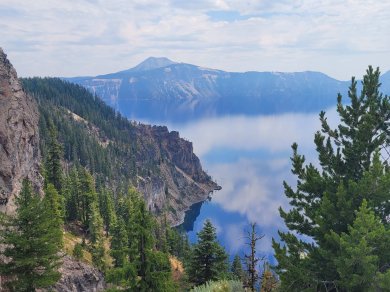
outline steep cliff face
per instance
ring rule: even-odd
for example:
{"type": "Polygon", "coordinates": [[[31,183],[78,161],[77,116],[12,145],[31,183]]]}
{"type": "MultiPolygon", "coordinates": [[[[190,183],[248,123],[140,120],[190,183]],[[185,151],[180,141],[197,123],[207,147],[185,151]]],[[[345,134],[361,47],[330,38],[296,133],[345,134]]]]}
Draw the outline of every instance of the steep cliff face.
{"type": "Polygon", "coordinates": [[[139,168],[144,168],[148,165],[155,165],[154,171],[142,176],[138,176],[138,189],[143,195],[151,211],[157,215],[163,211],[167,211],[168,219],[174,226],[183,223],[185,212],[194,204],[206,200],[208,196],[211,192],[220,188],[202,169],[199,159],[193,152],[193,148],[192,143],[179,137],[179,133],[175,131],[169,132],[166,126],[152,126],[140,124],[136,126],[137,131],[137,163],[139,168]]]}
{"type": "MultiPolygon", "coordinates": [[[[8,214],[13,214],[16,209],[14,200],[20,191],[22,182],[26,178],[30,180],[37,192],[43,195],[43,179],[39,172],[40,164],[39,137],[39,114],[38,107],[35,100],[24,91],[19,81],[15,70],[0,47],[0,212],[4,212],[8,214]]],[[[76,261],[69,256],[65,256],[60,271],[62,275],[61,280],[49,291],[103,291],[105,287],[103,274],[95,268],[86,264],[76,261]]],[[[0,275],[0,291],[6,291],[1,282],[6,279],[0,275]]]]}
{"type": "Polygon", "coordinates": [[[40,155],[39,150],[39,142],[38,125],[39,115],[36,103],[30,96],[25,93],[17,77],[17,73],[0,47],[0,163],[0,211],[12,214],[15,210],[15,206],[14,202],[15,196],[19,193],[23,179],[28,178],[32,183],[36,191],[42,193],[42,178],[39,172],[40,155]]]}

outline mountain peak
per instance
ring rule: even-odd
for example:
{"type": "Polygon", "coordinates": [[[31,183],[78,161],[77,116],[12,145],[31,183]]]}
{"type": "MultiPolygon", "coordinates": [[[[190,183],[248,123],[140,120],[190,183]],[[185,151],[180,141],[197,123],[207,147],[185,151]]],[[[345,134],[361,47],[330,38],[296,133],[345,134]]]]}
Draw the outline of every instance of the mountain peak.
{"type": "Polygon", "coordinates": [[[176,64],[176,62],[174,62],[168,59],[169,58],[162,57],[156,58],[158,57],[150,57],[145,60],[132,69],[132,71],[146,71],[164,67],[174,64],[176,64]]]}

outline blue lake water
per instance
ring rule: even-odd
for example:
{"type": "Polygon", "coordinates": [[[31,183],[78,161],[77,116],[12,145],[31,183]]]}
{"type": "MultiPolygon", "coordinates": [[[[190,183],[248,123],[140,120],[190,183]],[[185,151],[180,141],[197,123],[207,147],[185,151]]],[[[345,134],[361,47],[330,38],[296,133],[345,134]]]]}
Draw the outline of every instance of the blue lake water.
{"type": "MultiPolygon", "coordinates": [[[[232,257],[236,254],[242,255],[246,248],[245,235],[251,221],[258,225],[258,232],[264,234],[264,238],[258,242],[258,253],[274,263],[272,244],[272,238],[279,239],[277,230],[285,230],[284,224],[279,215],[278,207],[282,206],[285,210],[289,206],[283,190],[283,181],[287,181],[290,185],[295,186],[296,179],[291,173],[290,168],[291,144],[296,141],[299,146],[298,151],[306,156],[307,160],[315,163],[314,132],[319,129],[318,114],[285,114],[273,116],[258,116],[254,117],[238,116],[207,119],[180,125],[168,125],[170,130],[178,130],[181,137],[193,142],[194,151],[200,159],[204,170],[218,183],[222,186],[222,190],[215,192],[211,200],[203,204],[192,231],[187,234],[192,242],[196,241],[196,234],[203,226],[205,220],[210,219],[216,228],[218,239],[232,257]]],[[[334,120],[334,115],[330,115],[329,120],[334,120]]]]}

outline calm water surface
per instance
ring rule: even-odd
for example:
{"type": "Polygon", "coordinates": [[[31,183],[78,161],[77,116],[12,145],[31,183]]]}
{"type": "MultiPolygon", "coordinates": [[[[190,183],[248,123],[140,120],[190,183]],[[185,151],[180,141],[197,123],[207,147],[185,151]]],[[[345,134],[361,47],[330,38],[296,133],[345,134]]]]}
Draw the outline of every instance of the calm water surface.
{"type": "MultiPolygon", "coordinates": [[[[320,128],[317,114],[282,114],[284,115],[248,117],[242,116],[207,119],[183,125],[169,125],[170,130],[178,130],[181,136],[193,142],[195,154],[199,156],[203,167],[223,189],[214,193],[211,200],[203,204],[193,229],[189,234],[190,241],[195,241],[197,232],[201,229],[205,220],[210,219],[216,228],[219,240],[231,255],[242,254],[246,247],[244,238],[250,222],[256,222],[260,233],[265,235],[258,245],[259,254],[266,256],[273,263],[272,237],[278,239],[277,229],[285,230],[284,224],[279,215],[278,207],[288,208],[288,202],[285,197],[282,184],[284,180],[295,187],[296,179],[291,173],[290,168],[291,144],[296,141],[299,146],[298,151],[306,156],[308,161],[316,163],[314,140],[314,132],[320,128]]],[[[334,114],[328,117],[331,122],[334,118],[334,114]]]]}

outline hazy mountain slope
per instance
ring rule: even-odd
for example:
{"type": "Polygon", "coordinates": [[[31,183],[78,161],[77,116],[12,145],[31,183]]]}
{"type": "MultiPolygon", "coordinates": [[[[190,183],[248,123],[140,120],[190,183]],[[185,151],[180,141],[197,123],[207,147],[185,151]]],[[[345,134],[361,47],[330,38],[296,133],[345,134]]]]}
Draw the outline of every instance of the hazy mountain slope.
{"type": "Polygon", "coordinates": [[[390,95],[390,71],[389,71],[382,75],[380,80],[382,84],[381,87],[381,91],[388,95],[390,95]]]}
{"type": "MultiPolygon", "coordinates": [[[[107,103],[128,117],[135,119],[145,119],[157,121],[185,121],[205,117],[229,115],[241,115],[271,114],[287,112],[317,112],[335,104],[338,92],[346,95],[350,81],[339,81],[319,72],[282,73],[278,72],[255,72],[233,73],[210,69],[182,63],[176,63],[164,58],[149,58],[137,66],[131,69],[115,73],[93,77],[84,77],[68,78],[69,81],[82,85],[92,92],[97,94],[107,103]]],[[[383,75],[383,91],[390,94],[390,73],[383,75]]]]}
{"type": "MultiPolygon", "coordinates": [[[[83,77],[71,78],[67,80],[81,85],[100,96],[107,103],[128,117],[136,119],[146,119],[158,121],[185,121],[205,117],[229,115],[241,115],[271,114],[287,112],[317,112],[335,104],[336,98],[339,92],[346,95],[350,81],[339,81],[319,72],[279,73],[275,72],[256,72],[232,73],[200,67],[182,63],[175,63],[167,59],[149,58],[139,65],[131,69],[115,73],[93,77],[83,77]]],[[[387,73],[384,77],[384,92],[390,92],[390,81],[387,73]]]]}

